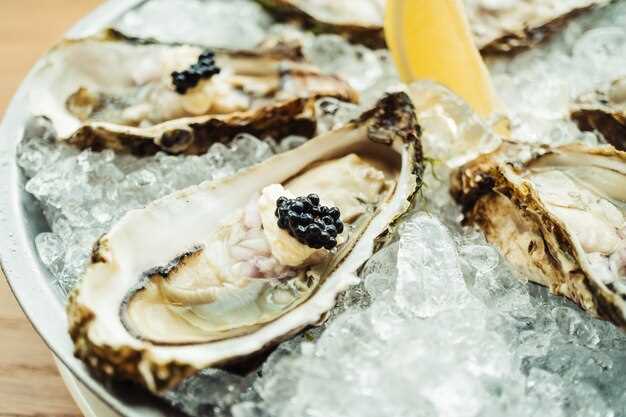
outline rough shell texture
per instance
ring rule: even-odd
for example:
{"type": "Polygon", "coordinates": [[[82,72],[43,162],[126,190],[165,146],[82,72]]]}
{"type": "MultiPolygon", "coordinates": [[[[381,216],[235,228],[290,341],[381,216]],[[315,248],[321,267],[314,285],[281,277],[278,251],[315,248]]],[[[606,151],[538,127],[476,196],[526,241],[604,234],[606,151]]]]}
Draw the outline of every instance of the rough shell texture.
{"type": "MultiPolygon", "coordinates": [[[[565,2],[561,0],[526,0],[510,2],[486,2],[482,0],[466,0],[466,10],[477,46],[483,54],[504,53],[513,53],[523,49],[535,46],[560,29],[570,20],[598,5],[606,4],[608,0],[578,0],[565,2]]],[[[360,21],[347,11],[343,13],[337,12],[331,17],[326,14],[316,10],[315,1],[283,0],[256,0],[279,18],[297,20],[304,23],[305,27],[315,31],[337,33],[356,43],[360,43],[375,48],[385,47],[383,26],[384,6],[385,0],[360,0],[370,5],[377,4],[380,14],[379,18],[360,21]]],[[[316,9],[323,9],[326,2],[317,0],[323,4],[316,9]]],[[[350,2],[350,7],[358,7],[354,2],[350,2]]]]}
{"type": "Polygon", "coordinates": [[[68,140],[69,143],[81,149],[91,149],[97,151],[111,149],[119,153],[128,153],[137,156],[151,156],[162,150],[171,154],[200,155],[206,153],[212,144],[228,142],[239,133],[249,133],[259,137],[269,137],[279,138],[292,134],[313,137],[317,126],[313,100],[308,98],[295,98],[287,101],[269,105],[257,110],[227,115],[218,115],[206,117],[177,119],[149,128],[128,127],[103,123],[92,123],[80,126],[68,140]]]}
{"type": "MultiPolygon", "coordinates": [[[[554,215],[535,181],[524,175],[552,158],[562,158],[565,163],[590,172],[599,167],[606,168],[609,181],[598,179],[598,183],[615,190],[623,196],[620,186],[626,187],[626,153],[617,151],[610,147],[592,148],[580,145],[570,145],[554,149],[542,148],[530,148],[526,145],[506,143],[501,149],[492,154],[485,155],[461,168],[452,177],[451,193],[464,208],[466,222],[477,225],[483,230],[488,240],[499,247],[504,256],[524,273],[530,280],[546,286],[555,294],[568,297],[590,313],[626,329],[626,309],[625,296],[621,294],[609,283],[603,282],[590,266],[588,254],[583,251],[581,243],[563,217],[554,215]],[[524,155],[520,160],[511,155],[524,155]]],[[[624,201],[618,199],[615,205],[624,213],[624,201]]],[[[559,169],[558,163],[553,169],[559,169]]]]}
{"type": "Polygon", "coordinates": [[[558,31],[571,19],[590,10],[594,7],[608,3],[606,0],[577,0],[573,1],[551,0],[526,0],[510,2],[484,2],[480,0],[472,0],[468,5],[467,9],[477,46],[484,53],[512,53],[538,44],[544,40],[551,34],[558,31]]]}
{"type": "MultiPolygon", "coordinates": [[[[87,148],[98,150],[109,148],[121,153],[129,153],[139,156],[151,155],[161,150],[173,154],[203,154],[212,143],[228,140],[238,133],[249,133],[259,136],[283,137],[287,132],[310,137],[315,133],[316,125],[313,101],[322,96],[329,96],[348,101],[357,101],[357,94],[346,82],[334,76],[323,75],[314,67],[291,59],[300,55],[284,45],[254,52],[246,51],[216,51],[216,60],[232,67],[231,71],[242,84],[233,94],[245,95],[248,90],[255,91],[250,101],[251,108],[239,108],[234,111],[211,114],[179,114],[178,109],[169,116],[167,112],[149,126],[79,116],[70,110],[70,98],[78,97],[80,105],[94,95],[79,96],[77,92],[85,91],[110,94],[110,98],[99,98],[96,105],[84,104],[88,109],[99,108],[102,102],[115,108],[123,103],[125,94],[131,94],[141,105],[144,96],[149,96],[141,78],[155,71],[150,66],[146,70],[146,62],[159,62],[166,53],[187,59],[190,52],[202,49],[188,46],[168,45],[127,38],[110,29],[96,36],[79,40],[66,41],[53,49],[38,65],[34,75],[34,87],[30,93],[30,105],[32,113],[44,115],[52,120],[61,138],[82,149],[87,148]]],[[[168,107],[156,103],[168,103],[179,95],[165,90],[164,99],[152,98],[151,104],[155,111],[148,112],[151,116],[168,107]]]]}
{"type": "Polygon", "coordinates": [[[411,102],[405,93],[385,96],[375,107],[344,127],[315,138],[295,150],[278,155],[233,177],[206,183],[180,191],[153,203],[143,209],[130,212],[95,244],[91,263],[82,282],[71,296],[68,306],[69,331],[75,345],[75,354],[99,375],[136,381],[154,392],[174,386],[185,377],[205,367],[231,365],[241,362],[291,336],[305,327],[318,323],[332,307],[338,294],[357,280],[356,271],[378,247],[386,241],[400,218],[415,203],[421,183],[423,167],[419,130],[411,102]],[[160,266],[171,264],[208,237],[220,219],[244,205],[255,192],[270,184],[283,182],[316,162],[358,151],[363,148],[371,155],[391,155],[398,166],[397,183],[391,197],[376,210],[349,251],[321,282],[309,299],[290,312],[252,333],[222,341],[173,345],[152,343],[133,336],[120,317],[129,294],[137,290],[146,272],[160,266]]]}
{"type": "Polygon", "coordinates": [[[362,44],[374,48],[385,48],[385,43],[383,27],[384,0],[354,0],[350,2],[350,6],[353,10],[362,7],[377,7],[380,14],[369,19],[361,21],[352,14],[348,15],[334,14],[330,16],[322,11],[325,5],[317,6],[316,3],[329,3],[328,1],[312,0],[256,0],[280,20],[297,20],[307,28],[317,32],[327,32],[334,33],[344,36],[352,42],[362,44]]]}
{"type": "Polygon", "coordinates": [[[585,94],[577,99],[571,109],[571,117],[578,125],[581,130],[586,131],[597,131],[601,133],[608,143],[612,144],[619,150],[626,151],[626,103],[624,99],[622,91],[615,92],[616,89],[626,90],[626,79],[615,80],[610,87],[599,89],[593,92],[585,94]]]}

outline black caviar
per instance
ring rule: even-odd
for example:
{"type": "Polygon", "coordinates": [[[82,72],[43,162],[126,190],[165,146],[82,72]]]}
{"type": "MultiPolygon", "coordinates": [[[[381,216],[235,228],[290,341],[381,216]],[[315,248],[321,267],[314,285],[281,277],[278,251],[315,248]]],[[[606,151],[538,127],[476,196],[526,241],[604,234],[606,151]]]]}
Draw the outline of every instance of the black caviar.
{"type": "Polygon", "coordinates": [[[196,86],[201,79],[209,79],[213,76],[220,73],[221,69],[216,65],[214,52],[210,51],[206,51],[199,56],[197,63],[192,64],[189,69],[179,72],[176,71],[171,74],[173,84],[177,93],[184,94],[190,89],[196,86]]]}
{"type": "Polygon", "coordinates": [[[340,212],[338,208],[332,207],[321,206],[319,197],[315,194],[310,194],[305,197],[298,197],[294,199],[290,199],[283,197],[278,198],[275,214],[278,220],[278,226],[282,229],[287,230],[289,234],[298,240],[299,242],[315,249],[324,248],[330,250],[334,248],[337,244],[336,236],[343,232],[344,226],[340,219],[340,212]]]}

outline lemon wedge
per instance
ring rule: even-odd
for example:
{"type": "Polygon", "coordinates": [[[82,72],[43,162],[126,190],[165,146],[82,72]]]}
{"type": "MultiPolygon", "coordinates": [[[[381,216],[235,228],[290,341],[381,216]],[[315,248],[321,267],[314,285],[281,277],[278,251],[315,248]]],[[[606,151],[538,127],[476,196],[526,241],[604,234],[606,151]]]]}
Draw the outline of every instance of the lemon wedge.
{"type": "Polygon", "coordinates": [[[404,82],[409,83],[417,80],[426,79],[441,83],[466,100],[477,113],[486,118],[501,110],[489,77],[488,71],[474,43],[461,0],[387,0],[387,9],[385,15],[385,34],[388,45],[399,73],[404,82]]]}

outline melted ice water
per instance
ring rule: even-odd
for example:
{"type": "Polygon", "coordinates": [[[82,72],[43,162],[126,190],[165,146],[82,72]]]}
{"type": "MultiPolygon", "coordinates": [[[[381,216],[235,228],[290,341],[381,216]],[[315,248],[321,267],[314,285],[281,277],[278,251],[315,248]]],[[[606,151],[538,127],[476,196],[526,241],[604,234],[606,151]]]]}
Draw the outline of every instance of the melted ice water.
{"type": "MultiPolygon", "coordinates": [[[[626,337],[610,324],[592,319],[566,300],[550,296],[545,289],[524,282],[478,232],[459,228],[460,211],[449,197],[447,179],[450,168],[495,145],[493,134],[462,102],[441,88],[422,82],[413,88],[435,91],[443,97],[441,108],[419,110],[426,155],[439,161],[426,172],[423,204],[405,222],[393,243],[373,256],[362,271],[363,282],[342,295],[327,324],[279,345],[258,371],[243,377],[208,368],[164,396],[171,404],[192,415],[248,417],[488,416],[597,417],[626,416],[626,337]]],[[[49,267],[56,284],[68,292],[76,283],[94,241],[126,212],[186,186],[232,174],[242,168],[302,143],[305,139],[291,136],[278,144],[245,135],[239,136],[230,146],[214,145],[205,156],[175,157],[162,154],[142,159],[105,153],[82,152],[54,143],[54,129],[39,118],[33,121],[19,150],[19,163],[30,179],[25,188],[39,200],[52,231],[37,236],[36,245],[43,262],[49,267]]],[[[569,104],[577,95],[626,73],[626,2],[622,1],[571,22],[564,32],[545,45],[511,58],[493,58],[488,61],[497,90],[507,105],[517,139],[558,145],[573,141],[598,142],[596,135],[581,132],[566,118],[569,104]]],[[[364,93],[364,108],[398,82],[386,52],[351,45],[334,35],[315,36],[283,25],[273,25],[270,17],[253,2],[242,0],[153,0],[124,17],[118,26],[130,34],[223,47],[250,48],[269,36],[291,36],[303,42],[305,55],[324,71],[341,74],[364,93]],[[170,17],[172,9],[187,17],[188,25],[180,25],[170,17]]],[[[317,103],[324,112],[319,130],[326,131],[350,119],[360,109],[329,99],[317,103]]]]}

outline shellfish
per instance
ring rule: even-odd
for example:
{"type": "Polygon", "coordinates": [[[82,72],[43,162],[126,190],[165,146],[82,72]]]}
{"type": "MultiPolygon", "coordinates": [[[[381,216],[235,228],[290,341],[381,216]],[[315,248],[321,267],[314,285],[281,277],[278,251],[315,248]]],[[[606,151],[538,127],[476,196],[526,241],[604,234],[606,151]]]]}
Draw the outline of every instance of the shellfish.
{"type": "Polygon", "coordinates": [[[548,287],[554,294],[566,296],[594,315],[611,321],[622,328],[626,327],[626,154],[609,146],[593,147],[576,144],[553,148],[530,148],[526,145],[505,143],[501,149],[493,154],[484,155],[459,170],[452,183],[452,194],[463,205],[467,221],[480,227],[490,242],[499,247],[503,255],[531,280],[548,287]]]}
{"type": "MultiPolygon", "coordinates": [[[[402,92],[383,97],[375,107],[343,127],[317,137],[298,148],[273,157],[234,176],[185,189],[128,214],[96,243],[85,277],[71,296],[68,307],[69,327],[77,356],[93,369],[107,376],[133,380],[156,392],[176,385],[180,380],[202,368],[234,363],[272,346],[322,319],[333,306],[337,295],[357,280],[356,271],[396,228],[399,217],[413,205],[421,184],[423,165],[418,126],[410,99],[402,92]],[[327,214],[334,217],[327,222],[322,208],[319,220],[328,225],[340,219],[344,226],[334,229],[338,246],[303,243],[282,229],[278,220],[280,200],[313,195],[325,207],[334,207],[327,214]]],[[[291,215],[310,223],[314,209],[301,204],[291,215]]]]}
{"type": "Polygon", "coordinates": [[[33,88],[30,93],[30,109],[33,114],[45,116],[52,120],[61,138],[80,148],[111,149],[140,156],[153,154],[160,150],[175,154],[200,154],[206,152],[210,144],[244,132],[261,136],[270,135],[281,137],[286,131],[310,137],[315,131],[314,99],[329,96],[348,101],[357,101],[357,94],[347,83],[336,77],[322,74],[313,66],[291,59],[294,55],[283,47],[255,52],[210,52],[219,73],[207,79],[196,80],[197,84],[187,90],[177,92],[173,82],[174,72],[183,72],[199,60],[204,50],[193,46],[160,44],[130,39],[110,30],[91,38],[67,41],[53,49],[39,65],[33,76],[33,88]]]}
{"type": "Polygon", "coordinates": [[[385,42],[383,30],[383,19],[386,0],[355,0],[348,2],[329,0],[256,0],[277,17],[281,19],[296,20],[302,22],[304,26],[318,32],[329,32],[341,35],[353,42],[362,44],[374,48],[381,48],[385,46],[385,42]]]}
{"type": "Polygon", "coordinates": [[[570,19],[589,11],[595,7],[607,4],[607,0],[577,0],[564,2],[560,0],[524,0],[502,1],[472,0],[467,2],[467,10],[476,43],[482,53],[510,53],[537,45],[553,33],[561,29],[570,19]]]}
{"type": "MultiPolygon", "coordinates": [[[[477,47],[484,53],[509,53],[537,45],[552,33],[558,31],[567,21],[600,5],[606,4],[607,0],[579,0],[564,2],[560,0],[521,0],[507,1],[465,0],[466,9],[477,47]]],[[[256,0],[280,18],[298,20],[313,31],[337,33],[356,43],[360,43],[373,48],[385,47],[383,24],[386,0],[363,0],[348,2],[328,0],[256,0]]]]}
{"type": "Polygon", "coordinates": [[[626,78],[621,78],[612,82],[608,88],[599,90],[583,95],[577,99],[571,110],[571,118],[576,121],[580,129],[584,131],[599,131],[607,141],[619,150],[626,151],[626,78]]]}

